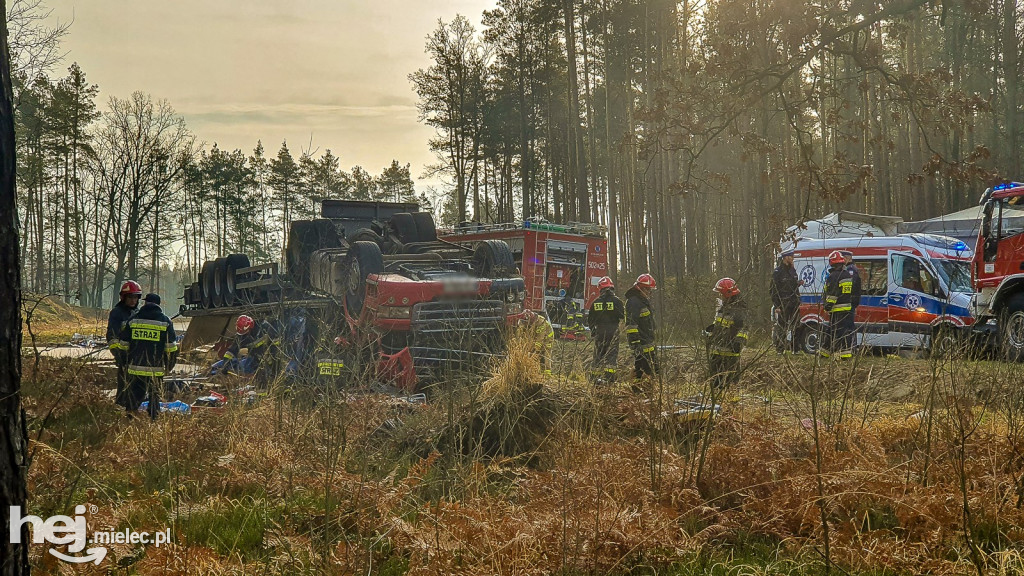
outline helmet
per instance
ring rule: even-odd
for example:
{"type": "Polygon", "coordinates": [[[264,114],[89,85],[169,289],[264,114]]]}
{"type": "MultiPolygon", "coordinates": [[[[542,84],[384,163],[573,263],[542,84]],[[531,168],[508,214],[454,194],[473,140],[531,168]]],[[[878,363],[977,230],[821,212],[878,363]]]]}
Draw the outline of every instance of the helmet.
{"type": "Polygon", "coordinates": [[[598,282],[597,287],[602,290],[608,288],[614,288],[614,283],[610,277],[606,276],[601,278],[598,282]]]}
{"type": "Polygon", "coordinates": [[[735,280],[727,277],[721,279],[715,284],[714,291],[722,295],[722,297],[727,298],[738,295],[740,291],[735,280]]]}
{"type": "Polygon", "coordinates": [[[845,263],[845,259],[841,251],[835,250],[829,254],[828,259],[830,265],[834,265],[841,264],[845,263]]]}
{"type": "Polygon", "coordinates": [[[142,288],[140,284],[132,280],[127,280],[122,285],[120,289],[120,295],[122,299],[126,296],[142,296],[142,288]]]}
{"type": "Polygon", "coordinates": [[[645,273],[640,275],[636,280],[635,285],[643,288],[652,289],[657,289],[657,284],[653,276],[649,274],[645,273]]]}
{"type": "Polygon", "coordinates": [[[241,315],[236,321],[236,333],[239,335],[243,335],[247,334],[255,327],[255,323],[254,319],[246,315],[241,315]]]}

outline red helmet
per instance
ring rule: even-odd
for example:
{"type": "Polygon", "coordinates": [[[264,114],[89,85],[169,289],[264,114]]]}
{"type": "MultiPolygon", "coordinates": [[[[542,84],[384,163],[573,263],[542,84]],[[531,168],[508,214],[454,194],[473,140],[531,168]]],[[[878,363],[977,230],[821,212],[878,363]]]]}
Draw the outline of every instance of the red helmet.
{"type": "Polygon", "coordinates": [[[241,315],[236,321],[236,333],[239,335],[243,335],[247,334],[255,327],[255,323],[254,319],[246,315],[241,315]]]}
{"type": "Polygon", "coordinates": [[[727,277],[719,280],[714,287],[714,291],[726,298],[732,297],[738,295],[740,291],[735,280],[727,277]]]}
{"type": "Polygon", "coordinates": [[[132,280],[128,280],[121,285],[120,292],[120,296],[123,298],[129,295],[142,297],[142,288],[140,284],[132,280]]]}
{"type": "Polygon", "coordinates": [[[845,263],[845,259],[841,251],[837,250],[833,250],[829,255],[828,260],[830,265],[842,264],[845,263]]]}
{"type": "Polygon", "coordinates": [[[597,287],[602,290],[608,288],[614,288],[614,283],[610,277],[606,276],[601,278],[598,282],[597,287]]]}
{"type": "Polygon", "coordinates": [[[635,286],[637,286],[649,289],[657,289],[657,284],[653,276],[649,274],[645,273],[640,275],[635,282],[635,286]]]}

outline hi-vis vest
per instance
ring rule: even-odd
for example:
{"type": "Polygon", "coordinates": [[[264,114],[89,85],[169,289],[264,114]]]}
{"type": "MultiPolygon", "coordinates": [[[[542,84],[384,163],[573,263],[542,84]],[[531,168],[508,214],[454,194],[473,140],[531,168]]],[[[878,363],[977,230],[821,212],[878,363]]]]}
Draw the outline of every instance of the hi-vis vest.
{"type": "Polygon", "coordinates": [[[177,352],[176,336],[172,322],[161,312],[159,307],[147,305],[124,325],[119,340],[127,345],[127,371],[129,375],[140,376],[163,377],[167,356],[177,352]]]}

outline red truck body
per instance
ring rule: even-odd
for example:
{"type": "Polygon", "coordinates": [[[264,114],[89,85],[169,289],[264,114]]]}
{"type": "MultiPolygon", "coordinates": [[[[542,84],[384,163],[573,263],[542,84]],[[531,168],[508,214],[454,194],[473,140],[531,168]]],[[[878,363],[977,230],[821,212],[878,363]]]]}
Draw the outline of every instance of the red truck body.
{"type": "Polygon", "coordinates": [[[524,307],[537,311],[546,311],[557,331],[562,332],[563,304],[566,294],[584,311],[600,294],[596,284],[600,278],[609,274],[606,232],[605,227],[589,224],[576,224],[558,225],[545,222],[524,221],[520,223],[482,225],[478,224],[463,225],[452,230],[439,231],[439,237],[450,242],[470,246],[484,240],[502,240],[510,246],[525,283],[526,291],[524,307]]]}

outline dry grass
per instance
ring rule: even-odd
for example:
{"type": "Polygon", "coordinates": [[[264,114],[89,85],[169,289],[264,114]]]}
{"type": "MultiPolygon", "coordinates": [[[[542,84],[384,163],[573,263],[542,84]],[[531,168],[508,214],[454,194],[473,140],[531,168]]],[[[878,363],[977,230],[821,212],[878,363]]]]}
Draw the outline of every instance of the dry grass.
{"type": "MultiPolygon", "coordinates": [[[[933,383],[929,363],[871,359],[829,374],[806,359],[765,361],[747,372],[717,421],[700,481],[695,481],[693,432],[674,430],[656,398],[645,400],[620,389],[603,395],[574,378],[543,377],[528,340],[515,340],[484,385],[412,409],[373,395],[312,404],[287,396],[269,397],[256,406],[129,424],[95,391],[104,375],[64,362],[45,361],[36,385],[26,389],[33,438],[48,407],[57,406],[33,449],[35,456],[29,474],[33,512],[45,516],[86,500],[100,507],[91,524],[142,530],[173,528],[175,544],[167,548],[115,547],[113,563],[76,572],[104,574],[110,564],[141,574],[394,574],[709,573],[820,573],[822,528],[816,502],[815,450],[821,450],[833,560],[849,573],[970,573],[955,453],[969,453],[967,499],[974,515],[970,532],[992,574],[1020,574],[1024,519],[1018,491],[1024,445],[1002,404],[988,404],[976,394],[935,403],[931,444],[926,443],[927,419],[917,416],[933,383]],[[814,375],[827,392],[854,381],[848,406],[840,417],[837,398],[827,397],[820,447],[805,425],[808,407],[800,385],[814,375]],[[949,406],[968,401],[981,422],[966,442],[958,443],[949,406]],[[909,386],[909,397],[887,402],[879,390],[909,386]],[[384,434],[382,424],[397,418],[404,423],[384,434]],[[62,402],[53,402],[63,382],[69,391],[62,402]]],[[[702,384],[698,360],[678,357],[666,399],[702,384]]],[[[983,386],[1017,385],[1013,372],[1000,365],[977,364],[983,386]]],[[[44,574],[64,570],[34,546],[33,561],[44,574]]]]}

